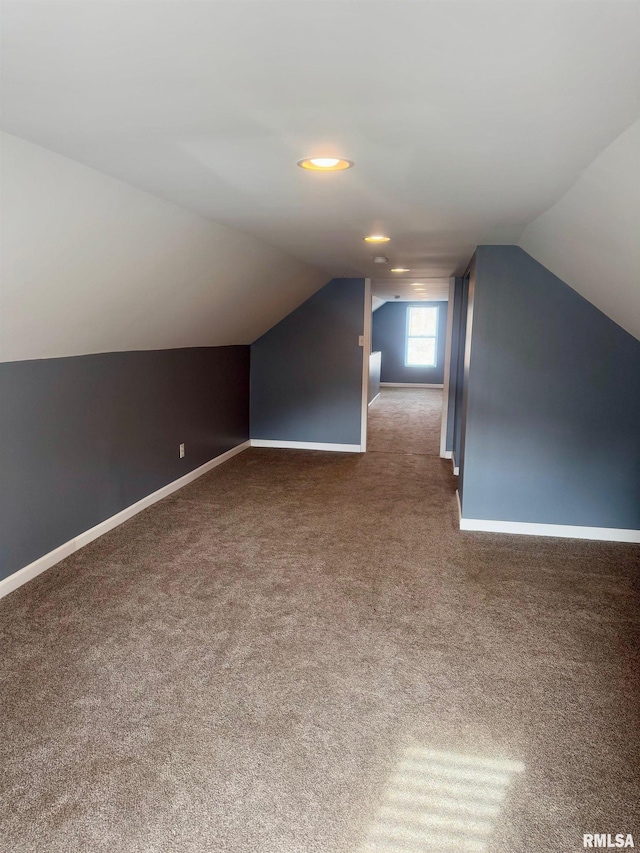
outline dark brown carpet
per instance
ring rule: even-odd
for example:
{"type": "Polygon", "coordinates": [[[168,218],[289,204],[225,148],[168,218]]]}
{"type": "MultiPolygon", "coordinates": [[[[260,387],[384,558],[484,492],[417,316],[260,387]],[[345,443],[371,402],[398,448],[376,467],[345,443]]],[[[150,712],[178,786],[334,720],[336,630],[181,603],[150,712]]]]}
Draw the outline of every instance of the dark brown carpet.
{"type": "Polygon", "coordinates": [[[439,456],[442,401],[442,391],[438,389],[382,388],[379,396],[369,407],[367,449],[372,452],[385,452],[417,454],[439,456]]]}
{"type": "Polygon", "coordinates": [[[15,853],[445,853],[451,851],[498,853],[578,853],[585,832],[636,832],[640,844],[637,804],[639,648],[637,593],[640,550],[636,546],[458,532],[452,465],[434,456],[377,452],[359,455],[252,449],[106,535],[0,602],[2,734],[0,741],[0,850],[15,853]]]}

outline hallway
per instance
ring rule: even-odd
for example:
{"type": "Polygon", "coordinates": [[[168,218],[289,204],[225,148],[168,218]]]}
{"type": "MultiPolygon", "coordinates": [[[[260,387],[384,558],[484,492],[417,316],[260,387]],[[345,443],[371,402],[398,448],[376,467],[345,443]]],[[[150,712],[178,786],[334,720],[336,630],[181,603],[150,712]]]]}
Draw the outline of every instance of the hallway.
{"type": "Polygon", "coordinates": [[[638,756],[638,546],[459,532],[452,464],[437,457],[437,392],[420,395],[400,415],[394,403],[413,400],[413,392],[389,392],[371,407],[371,452],[364,455],[252,448],[97,540],[0,602],[3,630],[1,788],[7,823],[0,828],[3,848],[18,853],[448,853],[568,853],[582,849],[583,832],[638,832],[634,780],[638,756]],[[410,441],[397,435],[424,406],[431,411],[428,442],[413,431],[410,441]]]}
{"type": "Polygon", "coordinates": [[[442,411],[442,389],[381,387],[380,395],[369,407],[368,434],[367,451],[416,454],[434,456],[439,456],[441,415],[442,411]]]}

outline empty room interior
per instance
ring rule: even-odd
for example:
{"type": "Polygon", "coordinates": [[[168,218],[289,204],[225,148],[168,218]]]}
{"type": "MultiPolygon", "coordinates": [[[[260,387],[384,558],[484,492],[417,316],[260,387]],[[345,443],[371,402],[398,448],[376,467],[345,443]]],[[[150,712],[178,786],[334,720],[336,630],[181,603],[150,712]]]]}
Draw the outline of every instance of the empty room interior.
{"type": "Polygon", "coordinates": [[[1,0],[0,552],[0,851],[8,853],[560,853],[640,846],[640,2],[633,0],[1,0]]]}

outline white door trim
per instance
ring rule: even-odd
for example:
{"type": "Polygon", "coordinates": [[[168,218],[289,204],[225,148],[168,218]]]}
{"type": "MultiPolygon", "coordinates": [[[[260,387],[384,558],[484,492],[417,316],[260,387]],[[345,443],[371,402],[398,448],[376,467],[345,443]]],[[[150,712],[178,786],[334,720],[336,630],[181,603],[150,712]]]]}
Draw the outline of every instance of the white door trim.
{"type": "Polygon", "coordinates": [[[452,338],[453,322],[453,307],[455,299],[455,277],[450,277],[449,282],[449,298],[447,312],[447,317],[445,347],[445,355],[441,427],[440,450],[440,457],[447,458],[446,442],[448,423],[448,413],[452,338]]]}
{"type": "Polygon", "coordinates": [[[371,348],[372,314],[371,278],[365,278],[364,305],[363,332],[364,344],[362,348],[363,352],[362,365],[362,387],[361,410],[361,431],[360,452],[366,452],[367,438],[368,412],[369,377],[371,348]]]}

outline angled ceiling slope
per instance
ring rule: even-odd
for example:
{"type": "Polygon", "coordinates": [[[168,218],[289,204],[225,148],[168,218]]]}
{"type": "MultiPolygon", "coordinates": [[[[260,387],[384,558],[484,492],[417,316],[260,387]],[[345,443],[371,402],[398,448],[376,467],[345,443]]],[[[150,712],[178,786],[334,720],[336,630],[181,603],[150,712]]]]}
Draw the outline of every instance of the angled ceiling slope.
{"type": "Polygon", "coordinates": [[[582,174],[572,188],[552,207],[524,229],[519,245],[631,334],[640,339],[640,120],[638,120],[606,149],[582,174]]]}
{"type": "Polygon", "coordinates": [[[329,276],[236,229],[216,223],[19,138],[2,133],[2,276],[0,328],[0,361],[7,361],[80,355],[99,352],[250,343],[324,284],[329,276]]]}
{"type": "Polygon", "coordinates": [[[333,275],[378,275],[363,235],[382,230],[394,238],[384,251],[392,264],[410,267],[412,276],[433,280],[462,272],[477,243],[514,243],[526,225],[557,201],[601,151],[638,117],[640,5],[636,2],[511,2],[488,0],[309,2],[298,0],[244,0],[240,2],[113,2],[109,0],[6,0],[3,4],[3,129],[217,221],[239,228],[333,275]],[[295,165],[299,158],[322,154],[354,159],[356,168],[333,174],[305,173],[295,165]]]}

